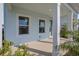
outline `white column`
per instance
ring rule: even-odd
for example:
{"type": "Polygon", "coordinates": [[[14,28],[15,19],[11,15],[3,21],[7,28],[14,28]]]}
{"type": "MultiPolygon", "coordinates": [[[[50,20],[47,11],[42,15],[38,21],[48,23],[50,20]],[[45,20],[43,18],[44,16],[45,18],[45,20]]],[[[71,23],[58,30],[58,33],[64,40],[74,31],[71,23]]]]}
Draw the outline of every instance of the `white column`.
{"type": "Polygon", "coordinates": [[[3,7],[3,3],[0,3],[0,49],[2,46],[2,22],[4,17],[3,16],[3,10],[4,12],[3,7]]]}
{"type": "MultiPolygon", "coordinates": [[[[71,10],[68,14],[67,18],[68,20],[68,31],[73,31],[73,14],[74,14],[71,10]]],[[[70,41],[73,41],[73,36],[71,35],[69,35],[68,38],[70,41]]]]}
{"type": "Polygon", "coordinates": [[[73,31],[73,12],[71,11],[68,16],[68,25],[69,31],[73,31]]]}
{"type": "MultiPolygon", "coordinates": [[[[73,25],[73,18],[74,20],[73,15],[75,13],[71,12],[71,16],[70,23],[70,25],[71,23],[70,28],[72,32],[74,27],[73,28],[74,23],[73,25]]],[[[73,37],[72,36],[70,37],[71,41],[73,41],[73,37]]]]}
{"type": "Polygon", "coordinates": [[[53,38],[53,50],[52,55],[56,56],[59,55],[59,51],[60,39],[60,3],[56,4],[55,5],[53,8],[53,20],[52,18],[53,22],[53,26],[52,24],[53,28],[52,26],[53,30],[52,28],[53,38]]]}
{"type": "Polygon", "coordinates": [[[73,32],[73,24],[74,26],[73,22],[73,18],[74,20],[73,15],[74,13],[72,11],[71,16],[71,29],[73,32]]]}
{"type": "MultiPolygon", "coordinates": [[[[73,15],[73,19],[77,21],[78,21],[77,16],[77,14],[75,12],[73,15]]],[[[78,30],[78,28],[76,24],[74,27],[74,30],[78,30]]]]}

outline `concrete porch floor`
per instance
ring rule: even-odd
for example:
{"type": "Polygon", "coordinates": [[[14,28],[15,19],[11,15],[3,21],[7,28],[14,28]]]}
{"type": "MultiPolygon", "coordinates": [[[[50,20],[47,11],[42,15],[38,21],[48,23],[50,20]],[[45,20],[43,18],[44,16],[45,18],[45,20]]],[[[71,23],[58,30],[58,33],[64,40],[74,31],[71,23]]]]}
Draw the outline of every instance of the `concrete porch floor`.
{"type": "MultiPolygon", "coordinates": [[[[29,49],[28,50],[29,52],[35,56],[51,56],[52,54],[52,47],[53,47],[52,43],[53,43],[52,39],[46,39],[48,40],[35,41],[29,42],[25,44],[28,44],[29,49]]],[[[61,39],[60,44],[61,42],[61,44],[70,40],[62,38],[61,39]]],[[[63,55],[67,52],[65,51],[61,51],[63,50],[60,51],[61,55],[63,55]]]]}

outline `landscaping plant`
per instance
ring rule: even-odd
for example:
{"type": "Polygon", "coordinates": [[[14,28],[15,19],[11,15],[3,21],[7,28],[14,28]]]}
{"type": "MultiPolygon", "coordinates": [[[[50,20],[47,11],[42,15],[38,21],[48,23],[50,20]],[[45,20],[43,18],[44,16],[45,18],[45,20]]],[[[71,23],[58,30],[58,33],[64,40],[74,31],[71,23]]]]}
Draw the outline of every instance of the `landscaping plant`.
{"type": "Polygon", "coordinates": [[[11,48],[10,47],[13,43],[7,40],[3,40],[2,43],[2,48],[0,50],[0,55],[11,55],[11,48]]]}
{"type": "MultiPolygon", "coordinates": [[[[64,50],[68,50],[68,52],[64,55],[69,56],[79,56],[79,31],[77,30],[69,32],[73,39],[73,41],[66,42],[60,45],[60,47],[64,50]]],[[[75,21],[74,24],[76,26],[75,24],[78,24],[78,22],[76,23],[75,21]]]]}
{"type": "Polygon", "coordinates": [[[64,38],[68,38],[68,33],[69,35],[67,25],[65,23],[61,28],[60,32],[60,36],[64,38]]]}
{"type": "Polygon", "coordinates": [[[31,55],[28,51],[27,52],[28,48],[27,46],[23,44],[24,45],[19,46],[16,52],[15,53],[16,56],[31,56],[31,55]]]}

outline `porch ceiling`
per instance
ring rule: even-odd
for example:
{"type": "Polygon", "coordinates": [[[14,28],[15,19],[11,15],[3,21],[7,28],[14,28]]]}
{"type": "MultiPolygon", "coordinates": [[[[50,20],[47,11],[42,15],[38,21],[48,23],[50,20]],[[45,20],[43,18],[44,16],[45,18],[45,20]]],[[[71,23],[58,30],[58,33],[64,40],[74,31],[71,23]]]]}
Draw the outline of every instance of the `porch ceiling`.
{"type": "Polygon", "coordinates": [[[79,13],[79,3],[67,3],[78,13],[79,13]]]}
{"type": "Polygon", "coordinates": [[[39,13],[49,16],[53,15],[52,14],[52,7],[53,9],[52,5],[54,4],[49,3],[51,4],[47,3],[29,3],[21,4],[23,3],[19,4],[21,3],[17,4],[13,4],[14,6],[22,8],[28,10],[39,13]]]}
{"type": "MultiPolygon", "coordinates": [[[[24,3],[26,4],[22,3],[24,4],[20,3],[18,4],[14,3],[11,5],[18,7],[23,8],[21,9],[26,9],[32,11],[43,14],[44,15],[48,15],[46,16],[52,17],[52,15],[53,11],[52,13],[53,7],[55,3],[24,3]]],[[[61,7],[61,16],[63,16],[67,14],[69,12],[68,9],[62,6],[61,7]]]]}

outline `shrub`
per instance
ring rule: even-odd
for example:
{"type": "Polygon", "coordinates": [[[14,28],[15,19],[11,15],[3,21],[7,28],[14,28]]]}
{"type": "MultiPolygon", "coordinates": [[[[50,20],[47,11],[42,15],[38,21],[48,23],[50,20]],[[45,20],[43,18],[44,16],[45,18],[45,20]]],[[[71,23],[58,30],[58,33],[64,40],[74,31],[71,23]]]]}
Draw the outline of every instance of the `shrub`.
{"type": "Polygon", "coordinates": [[[79,56],[79,31],[75,31],[71,32],[71,35],[74,36],[74,40],[69,42],[67,42],[63,44],[62,43],[60,47],[63,49],[65,49],[70,50],[64,55],[75,56],[79,56]]]}
{"type": "Polygon", "coordinates": [[[74,31],[74,35],[72,36],[74,36],[74,40],[78,42],[79,42],[79,31],[74,31]]]}
{"type": "MultiPolygon", "coordinates": [[[[8,56],[12,55],[11,45],[13,45],[13,42],[11,42],[7,40],[3,40],[3,46],[0,50],[0,55],[4,55],[8,56]]],[[[28,48],[27,46],[23,44],[24,45],[20,45],[17,50],[16,52],[15,50],[15,55],[18,56],[31,56],[31,55],[28,51],[27,52],[28,48]]]]}
{"type": "Polygon", "coordinates": [[[64,38],[68,38],[68,33],[69,35],[68,31],[67,26],[65,23],[61,28],[60,32],[60,36],[64,38]]]}
{"type": "Polygon", "coordinates": [[[1,51],[1,54],[4,55],[8,52],[9,54],[8,55],[12,54],[11,53],[11,48],[10,47],[13,43],[8,40],[3,40],[2,44],[3,44],[1,51]]]}
{"type": "Polygon", "coordinates": [[[23,44],[24,45],[19,46],[16,52],[15,53],[16,56],[31,56],[31,55],[28,51],[27,52],[28,48],[27,46],[23,44]]]}
{"type": "Polygon", "coordinates": [[[2,49],[0,47],[0,56],[2,53],[2,49]]]}

